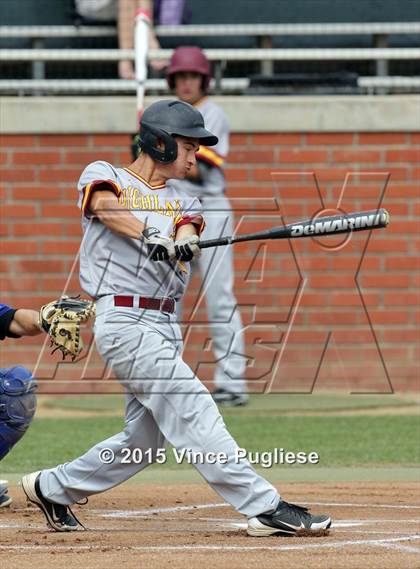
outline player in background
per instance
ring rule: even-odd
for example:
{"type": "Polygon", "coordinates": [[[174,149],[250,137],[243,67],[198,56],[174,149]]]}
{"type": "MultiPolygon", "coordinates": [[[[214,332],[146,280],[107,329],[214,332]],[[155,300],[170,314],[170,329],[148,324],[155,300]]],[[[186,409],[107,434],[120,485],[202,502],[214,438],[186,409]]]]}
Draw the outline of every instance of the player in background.
{"type": "MultiPolygon", "coordinates": [[[[10,368],[0,368],[0,460],[4,457],[23,435],[29,426],[36,409],[36,398],[35,393],[36,383],[30,372],[21,366],[10,368]]],[[[16,309],[0,303],[0,341],[7,337],[16,338],[41,334],[43,331],[39,323],[39,312],[29,309],[16,309]]],[[[12,499],[8,493],[7,482],[0,479],[0,508],[11,505],[12,499]]]]}
{"type": "MultiPolygon", "coordinates": [[[[168,84],[179,99],[196,107],[204,117],[205,124],[219,139],[218,144],[210,148],[201,144],[197,156],[197,164],[190,171],[185,180],[170,181],[178,190],[185,194],[199,198],[205,213],[206,225],[206,240],[234,234],[233,217],[229,201],[225,194],[226,188],[223,166],[229,150],[229,125],[223,110],[207,96],[211,73],[210,63],[201,49],[197,47],[182,46],[174,51],[167,73],[168,84]]],[[[212,344],[217,366],[214,377],[215,390],[212,395],[217,404],[224,406],[237,406],[246,404],[249,398],[245,378],[244,336],[242,322],[233,289],[234,279],[233,253],[231,247],[220,249],[205,249],[197,262],[202,281],[202,289],[205,293],[209,320],[212,334],[212,344]]]]}

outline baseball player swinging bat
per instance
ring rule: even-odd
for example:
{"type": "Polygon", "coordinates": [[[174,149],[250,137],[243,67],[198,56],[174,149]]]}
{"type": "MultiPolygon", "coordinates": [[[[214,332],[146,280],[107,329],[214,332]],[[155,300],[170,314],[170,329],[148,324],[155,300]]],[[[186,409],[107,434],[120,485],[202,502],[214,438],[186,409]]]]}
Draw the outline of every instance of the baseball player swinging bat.
{"type": "Polygon", "coordinates": [[[316,219],[311,219],[282,226],[274,227],[270,229],[254,233],[235,236],[228,236],[215,239],[201,241],[199,245],[200,249],[228,245],[239,242],[248,241],[274,239],[285,239],[327,235],[333,235],[355,231],[359,231],[384,228],[388,225],[390,217],[388,212],[384,209],[380,209],[348,214],[321,217],[316,219]]]}

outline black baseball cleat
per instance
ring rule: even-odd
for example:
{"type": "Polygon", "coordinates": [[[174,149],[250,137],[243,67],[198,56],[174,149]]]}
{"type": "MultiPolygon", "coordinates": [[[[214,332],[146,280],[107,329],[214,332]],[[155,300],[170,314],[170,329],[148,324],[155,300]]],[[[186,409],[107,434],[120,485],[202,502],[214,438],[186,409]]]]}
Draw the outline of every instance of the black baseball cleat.
{"type": "Polygon", "coordinates": [[[249,396],[245,393],[237,393],[231,392],[222,388],[217,388],[212,394],[213,399],[217,405],[221,406],[228,407],[242,406],[247,404],[249,400],[249,396]]]}
{"type": "Polygon", "coordinates": [[[249,519],[247,531],[248,535],[255,537],[261,537],[274,535],[289,536],[323,536],[328,535],[332,520],[329,516],[324,515],[312,516],[307,508],[292,504],[281,500],[276,510],[270,514],[263,514],[249,519]]]}
{"type": "Polygon", "coordinates": [[[22,487],[29,501],[36,505],[41,509],[45,516],[48,524],[54,531],[61,532],[76,531],[80,527],[85,528],[74,515],[69,506],[53,503],[46,499],[42,494],[40,487],[40,471],[26,475],[21,479],[22,487]]]}

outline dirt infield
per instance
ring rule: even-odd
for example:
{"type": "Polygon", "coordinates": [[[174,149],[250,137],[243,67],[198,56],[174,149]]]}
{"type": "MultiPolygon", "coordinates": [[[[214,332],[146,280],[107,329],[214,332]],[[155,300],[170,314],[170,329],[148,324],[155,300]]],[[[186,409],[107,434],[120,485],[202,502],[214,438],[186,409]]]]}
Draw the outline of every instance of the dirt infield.
{"type": "Polygon", "coordinates": [[[178,485],[126,485],[90,499],[87,505],[74,509],[89,530],[75,533],[56,533],[47,529],[40,511],[28,506],[20,488],[11,488],[14,501],[11,507],[0,510],[1,543],[0,548],[0,566],[12,569],[46,569],[72,565],[72,569],[114,568],[120,563],[126,568],[195,568],[201,565],[225,568],[273,568],[293,566],[309,566],[313,568],[374,568],[387,569],[420,567],[420,488],[416,483],[340,483],[334,484],[292,484],[282,486],[283,496],[289,500],[309,505],[313,511],[330,513],[335,521],[329,536],[320,538],[249,538],[244,531],[246,521],[204,484],[178,485]]]}

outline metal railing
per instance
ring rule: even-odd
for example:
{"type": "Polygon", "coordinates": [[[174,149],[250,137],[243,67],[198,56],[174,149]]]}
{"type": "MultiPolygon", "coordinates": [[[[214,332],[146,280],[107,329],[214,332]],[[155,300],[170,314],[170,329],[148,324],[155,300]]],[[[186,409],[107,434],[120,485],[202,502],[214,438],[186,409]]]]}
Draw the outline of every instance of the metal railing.
{"type": "MultiPolygon", "coordinates": [[[[372,88],[383,88],[387,85],[398,85],[403,88],[417,87],[417,77],[396,78],[388,77],[388,62],[392,60],[420,60],[420,48],[415,47],[395,48],[388,48],[388,36],[392,34],[420,34],[420,22],[391,22],[386,23],[274,24],[197,25],[181,26],[159,26],[155,28],[160,37],[250,36],[258,38],[259,47],[252,49],[211,49],[205,50],[209,59],[215,63],[216,86],[220,89],[237,89],[238,79],[235,85],[222,77],[222,67],[225,62],[261,61],[261,73],[268,75],[273,74],[273,64],[277,61],[374,61],[376,68],[376,79],[383,78],[382,82],[373,82],[374,77],[360,77],[360,85],[372,88]],[[343,35],[341,34],[364,35],[372,35],[375,48],[356,48],[272,49],[272,40],[273,36],[296,35],[343,35]]],[[[32,43],[32,49],[0,49],[0,60],[8,62],[32,62],[32,67],[33,89],[42,90],[59,90],[60,84],[68,90],[76,90],[78,85],[81,90],[86,91],[90,89],[99,91],[106,90],[106,80],[58,80],[45,80],[45,61],[78,61],[113,62],[125,59],[134,59],[134,50],[102,49],[44,49],[44,39],[49,38],[78,37],[108,37],[116,35],[116,29],[111,26],[0,26],[0,39],[9,38],[30,38],[32,43]]],[[[27,91],[29,87],[28,80],[1,80],[0,90],[13,90],[12,86],[27,91]]],[[[149,59],[169,59],[173,50],[150,50],[149,59]]],[[[114,91],[132,90],[132,83],[120,81],[120,88],[112,80],[108,80],[109,90],[114,91]]],[[[246,78],[238,80],[245,84],[246,78]]]]}
{"type": "MultiPolygon", "coordinates": [[[[34,79],[4,79],[0,81],[0,93],[19,93],[24,94],[36,92],[59,94],[68,93],[135,93],[137,85],[136,80],[116,79],[43,79],[38,80],[34,79]]],[[[245,78],[223,78],[221,82],[221,88],[223,92],[236,91],[243,91],[247,89],[249,85],[249,79],[245,78]]],[[[157,91],[164,93],[168,90],[166,79],[148,79],[146,82],[146,90],[157,91]]],[[[216,87],[214,79],[210,84],[211,90],[216,87]]]]}
{"type": "MultiPolygon", "coordinates": [[[[263,60],[276,61],[290,61],[361,60],[415,60],[420,59],[420,48],[350,48],[268,49],[210,49],[204,50],[209,61],[259,61],[263,60]]],[[[134,50],[108,49],[0,49],[0,59],[4,61],[105,61],[134,60],[135,56],[134,50]]],[[[155,49],[149,51],[149,58],[165,60],[171,57],[173,50],[169,49],[155,49]]]]}
{"type": "Polygon", "coordinates": [[[0,39],[12,38],[43,39],[47,38],[80,37],[114,37],[118,34],[115,26],[58,26],[54,25],[48,26],[0,26],[0,39]]]}
{"type": "MultiPolygon", "coordinates": [[[[102,94],[116,94],[127,93],[134,94],[136,90],[136,84],[135,80],[113,79],[45,79],[38,80],[30,79],[8,79],[0,81],[0,93],[7,94],[17,93],[22,94],[40,93],[47,94],[91,94],[95,93],[102,94]]],[[[377,90],[384,89],[388,90],[393,89],[403,93],[415,89],[420,91],[420,77],[412,77],[398,76],[386,77],[362,76],[357,79],[357,85],[359,89],[373,95],[377,90]]],[[[249,89],[251,81],[247,78],[222,78],[219,87],[213,79],[210,84],[210,89],[218,89],[225,93],[234,92],[241,93],[249,89]]],[[[165,94],[167,90],[166,79],[147,79],[146,84],[146,90],[165,94]]]]}
{"type": "MultiPolygon", "coordinates": [[[[376,23],[316,23],[288,24],[232,24],[161,26],[155,28],[156,35],[163,37],[228,36],[251,36],[255,37],[285,35],[382,35],[405,34],[420,34],[420,22],[378,22],[376,23]]],[[[0,26],[0,38],[42,38],[65,37],[108,37],[116,35],[116,28],[112,26],[0,26]]]]}

